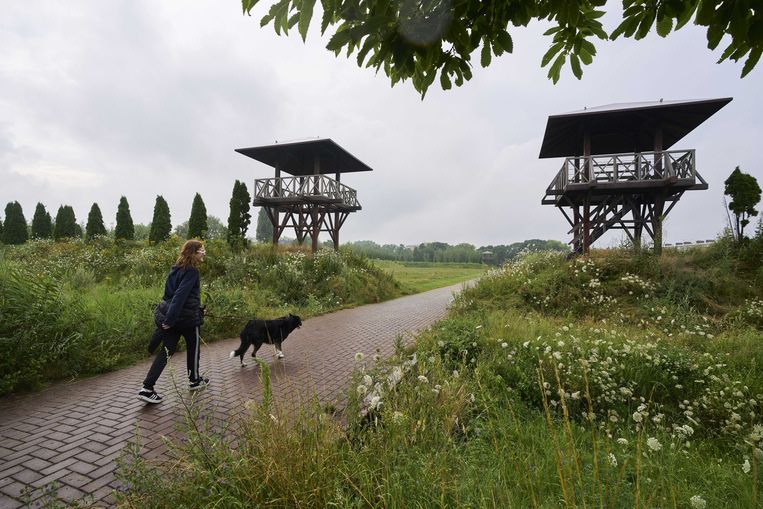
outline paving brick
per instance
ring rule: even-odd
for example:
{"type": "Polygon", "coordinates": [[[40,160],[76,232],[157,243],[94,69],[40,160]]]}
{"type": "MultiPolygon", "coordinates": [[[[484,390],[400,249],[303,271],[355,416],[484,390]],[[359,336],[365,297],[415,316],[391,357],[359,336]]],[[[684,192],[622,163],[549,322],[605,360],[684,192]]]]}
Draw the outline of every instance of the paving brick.
{"type": "Polygon", "coordinates": [[[0,492],[8,496],[15,498],[20,499],[28,488],[27,489],[27,484],[19,481],[15,481],[0,488],[0,492]]]}
{"type": "Polygon", "coordinates": [[[66,468],[70,464],[74,463],[76,460],[73,458],[69,458],[62,461],[58,461],[54,463],[48,467],[42,470],[41,473],[47,476],[54,473],[66,468]]]}
{"type": "Polygon", "coordinates": [[[23,507],[24,503],[18,500],[12,498],[0,492],[0,509],[15,509],[23,507]]]}
{"type": "Polygon", "coordinates": [[[12,479],[21,482],[25,484],[30,484],[35,481],[43,477],[38,471],[27,468],[25,468],[12,475],[12,479]]]}
{"type": "Polygon", "coordinates": [[[82,488],[86,493],[90,493],[95,491],[102,487],[106,486],[114,480],[114,476],[113,472],[109,472],[103,476],[82,487],[82,488]]]}
{"type": "Polygon", "coordinates": [[[75,461],[77,462],[72,463],[67,467],[70,471],[78,473],[85,475],[97,468],[97,466],[87,462],[79,461],[75,461]]]}
{"type": "Polygon", "coordinates": [[[92,477],[75,472],[69,472],[63,476],[58,479],[59,482],[76,488],[80,488],[85,485],[93,481],[97,477],[92,477]]]}
{"type": "Polygon", "coordinates": [[[77,459],[81,461],[94,464],[101,456],[95,452],[87,450],[75,456],[77,459]]]}

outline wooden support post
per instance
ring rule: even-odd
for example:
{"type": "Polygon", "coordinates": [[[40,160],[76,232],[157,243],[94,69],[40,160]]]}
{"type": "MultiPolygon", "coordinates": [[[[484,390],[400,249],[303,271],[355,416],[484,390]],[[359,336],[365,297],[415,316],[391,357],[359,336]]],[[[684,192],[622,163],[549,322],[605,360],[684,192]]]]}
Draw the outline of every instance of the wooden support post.
{"type": "MultiPolygon", "coordinates": [[[[279,212],[273,207],[271,220],[273,224],[273,235],[272,244],[277,246],[280,235],[279,228],[278,229],[279,221],[279,212]]],[[[275,196],[278,197],[280,196],[281,187],[281,183],[280,179],[281,177],[280,166],[277,164],[275,167],[275,178],[277,179],[275,183],[275,196]]]]}
{"type": "Polygon", "coordinates": [[[642,204],[634,199],[633,207],[634,225],[634,233],[633,237],[634,241],[634,249],[636,253],[640,253],[641,249],[642,236],[643,228],[643,217],[642,204]]]}
{"type": "Polygon", "coordinates": [[[584,130],[583,149],[584,164],[585,166],[584,170],[587,182],[593,182],[593,169],[591,159],[591,141],[590,132],[587,128],[584,130]]]}
{"type": "Polygon", "coordinates": [[[660,178],[664,178],[667,176],[663,174],[662,153],[663,149],[663,131],[661,123],[655,131],[654,148],[654,160],[653,162],[656,175],[659,174],[660,178]]]}
{"type": "MultiPolygon", "coordinates": [[[[341,225],[340,222],[340,216],[339,212],[335,212],[334,215],[334,226],[333,224],[334,233],[332,236],[335,251],[339,251],[339,230],[341,225]]],[[[335,175],[337,184],[337,190],[341,193],[341,175],[338,171],[335,175]]]]}
{"type": "Polygon", "coordinates": [[[588,255],[590,251],[590,195],[591,194],[587,193],[585,198],[583,215],[584,213],[583,222],[583,254],[588,255]]]}
{"type": "Polygon", "coordinates": [[[665,200],[665,196],[662,192],[655,196],[655,201],[652,216],[652,221],[654,236],[654,251],[656,255],[660,255],[662,251],[663,233],[663,221],[664,217],[663,215],[665,200]]]}

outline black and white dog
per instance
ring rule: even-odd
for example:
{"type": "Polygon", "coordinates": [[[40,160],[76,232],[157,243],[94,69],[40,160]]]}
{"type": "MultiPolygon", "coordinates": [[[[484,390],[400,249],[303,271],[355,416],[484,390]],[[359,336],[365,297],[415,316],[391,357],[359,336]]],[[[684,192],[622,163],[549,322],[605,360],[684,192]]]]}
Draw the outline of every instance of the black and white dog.
{"type": "Polygon", "coordinates": [[[294,329],[301,327],[302,323],[300,317],[295,315],[290,314],[287,316],[281,317],[271,320],[249,320],[240,334],[241,343],[238,349],[231,352],[229,357],[239,356],[242,367],[247,365],[243,361],[244,356],[250,345],[255,345],[251,356],[255,358],[257,352],[263,343],[274,345],[276,350],[276,357],[280,359],[284,357],[282,349],[282,343],[294,329]]]}

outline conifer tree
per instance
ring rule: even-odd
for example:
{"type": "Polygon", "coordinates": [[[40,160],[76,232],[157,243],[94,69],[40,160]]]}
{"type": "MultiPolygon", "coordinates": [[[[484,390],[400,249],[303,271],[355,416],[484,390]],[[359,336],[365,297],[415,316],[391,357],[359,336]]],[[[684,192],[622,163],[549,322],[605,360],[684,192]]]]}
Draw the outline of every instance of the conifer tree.
{"type": "Polygon", "coordinates": [[[57,241],[65,239],[77,238],[76,219],[72,206],[65,205],[64,206],[60,206],[57,212],[53,233],[54,239],[57,241]]]}
{"type": "Polygon", "coordinates": [[[31,228],[31,237],[34,239],[46,239],[52,237],[53,229],[52,220],[50,215],[46,210],[43,204],[38,202],[33,218],[31,228]]]}
{"type": "Polygon", "coordinates": [[[199,193],[196,193],[192,205],[191,214],[189,220],[187,238],[190,239],[196,238],[201,239],[205,238],[208,229],[206,208],[202,199],[199,193]]]}
{"type": "Polygon", "coordinates": [[[116,214],[115,239],[134,240],[135,235],[134,228],[134,224],[130,212],[129,205],[125,196],[121,196],[116,214]]]}
{"type": "Polygon", "coordinates": [[[273,233],[273,226],[271,221],[264,207],[261,207],[258,216],[256,236],[256,240],[259,242],[268,242],[272,241],[273,233]]]}
{"type": "Polygon", "coordinates": [[[2,233],[2,243],[15,245],[25,243],[28,239],[28,231],[26,222],[21,205],[18,201],[14,201],[7,204],[5,208],[5,221],[2,233]]]}
{"type": "Polygon", "coordinates": [[[156,199],[149,235],[149,243],[158,243],[167,240],[169,237],[172,229],[171,224],[171,216],[168,204],[164,198],[159,194],[156,199]]]}
{"type": "Polygon", "coordinates": [[[0,220],[0,243],[2,243],[3,233],[3,222],[4,221],[0,220]]]}
{"type": "Polygon", "coordinates": [[[97,203],[93,203],[93,204],[88,215],[85,231],[87,240],[91,240],[96,236],[103,236],[107,234],[101,211],[97,203]]]}
{"type": "Polygon", "coordinates": [[[238,245],[242,246],[245,245],[246,233],[251,222],[250,207],[250,196],[245,184],[236,180],[234,185],[233,192],[230,202],[230,214],[228,220],[228,227],[227,238],[228,242],[231,246],[238,245]]]}

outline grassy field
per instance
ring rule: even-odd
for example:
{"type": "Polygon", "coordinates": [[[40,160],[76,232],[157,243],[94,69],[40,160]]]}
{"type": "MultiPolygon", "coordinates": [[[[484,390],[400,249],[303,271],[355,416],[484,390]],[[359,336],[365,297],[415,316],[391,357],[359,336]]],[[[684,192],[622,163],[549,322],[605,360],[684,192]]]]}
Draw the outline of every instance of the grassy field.
{"type": "Polygon", "coordinates": [[[455,284],[477,278],[486,272],[487,266],[479,264],[456,263],[399,262],[384,260],[370,260],[375,266],[392,275],[401,285],[402,291],[407,294],[418,293],[455,284]]]}

